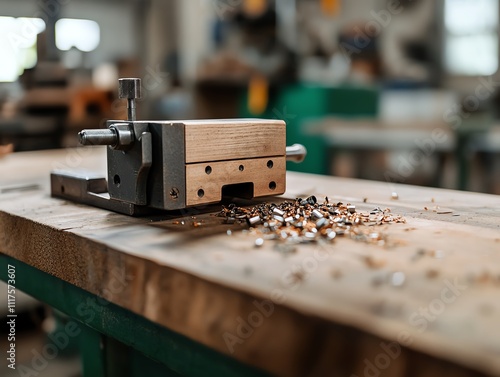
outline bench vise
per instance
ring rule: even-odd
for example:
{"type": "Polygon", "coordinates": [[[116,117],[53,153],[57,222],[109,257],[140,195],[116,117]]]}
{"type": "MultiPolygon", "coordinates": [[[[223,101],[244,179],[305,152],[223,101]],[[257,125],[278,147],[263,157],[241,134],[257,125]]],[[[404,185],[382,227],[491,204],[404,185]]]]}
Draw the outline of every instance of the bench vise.
{"type": "Polygon", "coordinates": [[[51,195],[131,215],[147,214],[152,210],[178,210],[220,202],[223,196],[238,197],[250,199],[284,194],[286,186],[286,160],[300,162],[305,158],[306,150],[302,145],[286,146],[286,123],[281,120],[242,119],[220,120],[156,121],[137,121],[135,100],[141,97],[141,81],[135,78],[119,79],[119,97],[128,100],[128,120],[111,120],[107,122],[107,129],[84,130],[79,133],[79,142],[84,145],[107,145],[107,179],[84,173],[55,171],[51,173],[51,195]]]}

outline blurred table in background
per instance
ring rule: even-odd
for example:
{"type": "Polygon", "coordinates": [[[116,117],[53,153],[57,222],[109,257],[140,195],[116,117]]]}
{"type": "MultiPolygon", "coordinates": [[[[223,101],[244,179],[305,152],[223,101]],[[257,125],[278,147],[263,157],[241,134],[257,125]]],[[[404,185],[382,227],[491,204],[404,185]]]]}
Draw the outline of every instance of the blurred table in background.
{"type": "Polygon", "coordinates": [[[112,108],[113,93],[88,86],[79,87],[42,87],[30,89],[25,92],[24,96],[18,103],[14,104],[15,110],[10,117],[0,117],[0,144],[13,143],[15,151],[26,151],[59,148],[65,146],[77,146],[77,132],[85,128],[99,128],[106,118],[124,119],[125,106],[112,108]]]}
{"type": "MultiPolygon", "coordinates": [[[[425,158],[434,158],[437,162],[437,168],[431,181],[432,185],[439,186],[445,166],[445,158],[450,155],[457,167],[457,174],[455,181],[458,188],[464,190],[468,189],[472,160],[475,153],[481,152],[495,154],[500,154],[500,126],[493,126],[486,129],[482,128],[476,132],[471,128],[456,133],[445,121],[412,121],[390,122],[372,119],[343,119],[330,117],[325,119],[310,121],[303,124],[303,131],[312,135],[320,135],[328,145],[329,150],[330,172],[335,174],[334,164],[338,155],[344,152],[364,151],[373,152],[398,152],[417,153],[425,158]]],[[[380,179],[383,175],[387,168],[381,167],[380,179]]],[[[414,165],[422,165],[425,161],[415,161],[414,165]]],[[[487,176],[494,173],[493,168],[485,173],[487,176]]],[[[412,164],[412,159],[407,163],[412,164]]]]}

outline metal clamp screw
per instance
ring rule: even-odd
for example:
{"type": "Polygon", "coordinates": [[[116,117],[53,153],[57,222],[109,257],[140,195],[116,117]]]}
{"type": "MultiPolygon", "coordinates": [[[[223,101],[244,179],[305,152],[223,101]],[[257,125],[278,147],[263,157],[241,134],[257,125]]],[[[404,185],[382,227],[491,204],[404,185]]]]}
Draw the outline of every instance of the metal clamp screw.
{"type": "Polygon", "coordinates": [[[127,99],[128,119],[130,121],[136,121],[136,99],[141,99],[141,79],[137,78],[123,78],[119,80],[119,89],[118,91],[120,99],[127,99]]]}

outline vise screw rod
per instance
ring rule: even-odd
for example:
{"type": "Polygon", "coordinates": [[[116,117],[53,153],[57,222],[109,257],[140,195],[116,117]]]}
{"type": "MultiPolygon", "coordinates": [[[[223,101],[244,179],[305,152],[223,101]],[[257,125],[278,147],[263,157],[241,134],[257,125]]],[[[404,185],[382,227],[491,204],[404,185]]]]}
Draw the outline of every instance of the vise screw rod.
{"type": "MultiPolygon", "coordinates": [[[[117,146],[120,142],[119,132],[114,128],[110,128],[108,129],[92,129],[82,130],[78,135],[80,144],[85,145],[104,145],[117,146]]],[[[305,159],[307,152],[305,146],[298,144],[294,144],[294,145],[286,147],[286,161],[301,162],[305,159]]],[[[133,141],[128,141],[127,144],[128,145],[133,141]]]]}
{"type": "Polygon", "coordinates": [[[80,144],[85,145],[110,145],[112,146],[117,144],[119,139],[117,132],[113,129],[93,129],[89,130],[82,130],[78,135],[79,140],[80,144]]]}
{"type": "Polygon", "coordinates": [[[307,150],[303,145],[299,144],[294,144],[291,146],[287,146],[286,149],[286,160],[298,163],[302,162],[305,158],[307,154],[307,150]]]}

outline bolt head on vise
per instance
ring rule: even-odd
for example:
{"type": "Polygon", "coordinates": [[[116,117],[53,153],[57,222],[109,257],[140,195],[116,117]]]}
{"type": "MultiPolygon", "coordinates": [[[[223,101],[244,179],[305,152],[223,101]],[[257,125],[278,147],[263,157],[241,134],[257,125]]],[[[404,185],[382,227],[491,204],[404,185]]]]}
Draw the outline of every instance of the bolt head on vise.
{"type": "Polygon", "coordinates": [[[137,78],[120,78],[119,81],[119,88],[118,93],[120,99],[141,99],[141,79],[137,78]]]}
{"type": "Polygon", "coordinates": [[[141,98],[141,79],[137,78],[123,78],[119,80],[119,98],[123,99],[127,99],[128,121],[136,121],[136,105],[135,100],[141,98]]]}

